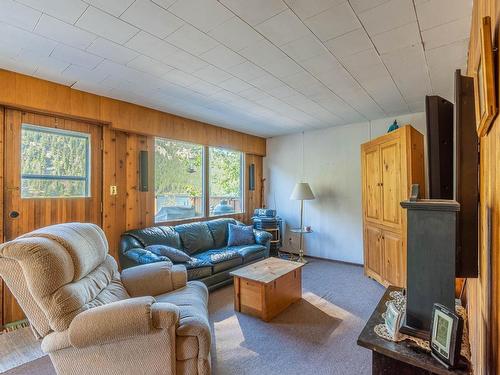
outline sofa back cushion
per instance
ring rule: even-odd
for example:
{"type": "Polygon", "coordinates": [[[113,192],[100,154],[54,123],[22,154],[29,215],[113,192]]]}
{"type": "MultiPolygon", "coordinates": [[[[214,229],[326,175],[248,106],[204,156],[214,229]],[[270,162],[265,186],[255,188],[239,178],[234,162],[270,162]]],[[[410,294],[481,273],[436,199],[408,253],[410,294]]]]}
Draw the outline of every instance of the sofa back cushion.
{"type": "MultiPolygon", "coordinates": [[[[130,297],[121,283],[116,262],[108,253],[108,243],[102,230],[94,224],[70,223],[51,226],[29,233],[0,247],[0,261],[7,260],[15,261],[20,267],[15,267],[11,270],[5,269],[1,272],[17,272],[21,269],[28,293],[32,296],[32,300],[24,298],[25,303],[36,303],[42,312],[51,329],[55,331],[65,331],[75,316],[84,310],[130,297]]],[[[35,326],[44,327],[43,322],[39,322],[35,326]]],[[[36,330],[43,335],[47,330],[36,330]]],[[[17,288],[18,293],[22,294],[21,288],[17,288]]],[[[5,280],[14,280],[11,276],[5,280]]]]}
{"type": "Polygon", "coordinates": [[[237,224],[236,220],[231,218],[222,218],[218,219],[212,220],[206,222],[209,228],[214,240],[215,245],[214,248],[218,249],[227,246],[228,234],[228,224],[237,224]]]}
{"type": "Polygon", "coordinates": [[[181,249],[181,241],[179,235],[172,227],[164,226],[155,226],[147,228],[131,230],[124,233],[124,235],[128,235],[134,238],[141,243],[144,248],[151,245],[164,245],[176,248],[177,249],[181,249]]]}
{"type": "Polygon", "coordinates": [[[194,223],[184,224],[174,227],[179,234],[181,239],[184,251],[190,255],[202,250],[213,249],[215,245],[214,240],[208,226],[207,226],[206,222],[196,222],[194,223]]]}
{"type": "Polygon", "coordinates": [[[255,243],[255,239],[253,230],[253,226],[249,226],[229,224],[228,232],[228,246],[251,245],[255,243]]]}

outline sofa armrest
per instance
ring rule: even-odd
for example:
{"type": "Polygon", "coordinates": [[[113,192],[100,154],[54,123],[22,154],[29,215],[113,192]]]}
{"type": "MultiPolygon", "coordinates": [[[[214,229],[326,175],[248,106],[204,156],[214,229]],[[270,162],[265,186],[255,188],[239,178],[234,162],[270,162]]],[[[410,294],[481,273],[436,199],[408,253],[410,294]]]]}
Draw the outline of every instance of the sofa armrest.
{"type": "Polygon", "coordinates": [[[254,235],[256,243],[261,245],[268,246],[271,239],[272,239],[272,235],[268,232],[266,231],[258,230],[254,229],[254,235]]]}
{"type": "Polygon", "coordinates": [[[165,256],[155,254],[152,252],[143,248],[136,247],[138,248],[132,248],[124,251],[124,256],[138,264],[146,264],[158,262],[163,262],[165,261],[170,262],[169,258],[165,256]]]}
{"type": "Polygon", "coordinates": [[[68,330],[68,337],[70,345],[76,348],[83,348],[96,345],[101,345],[130,338],[135,336],[148,334],[155,328],[166,329],[176,324],[179,319],[179,309],[176,305],[162,303],[160,307],[155,307],[156,303],[154,297],[138,297],[115,302],[87,310],[77,315],[72,321],[68,330]],[[161,324],[154,324],[154,322],[161,322],[161,324]]]}
{"type": "Polygon", "coordinates": [[[154,296],[170,292],[186,285],[187,281],[187,275],[186,268],[182,265],[174,265],[169,261],[167,262],[160,262],[141,265],[123,270],[121,274],[121,280],[125,288],[131,297],[148,296],[154,296]]]}

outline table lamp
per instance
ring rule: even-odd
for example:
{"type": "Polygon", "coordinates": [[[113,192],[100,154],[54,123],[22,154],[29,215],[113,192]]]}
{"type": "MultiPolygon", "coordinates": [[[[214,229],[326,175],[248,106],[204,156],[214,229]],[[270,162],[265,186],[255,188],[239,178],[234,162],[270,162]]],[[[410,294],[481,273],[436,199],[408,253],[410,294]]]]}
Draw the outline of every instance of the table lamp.
{"type": "Polygon", "coordinates": [[[298,261],[302,263],[308,263],[304,258],[303,241],[303,233],[308,233],[311,231],[305,231],[303,224],[303,218],[304,200],[314,200],[315,198],[313,193],[308,183],[302,182],[298,182],[295,186],[293,191],[290,197],[291,200],[301,200],[300,217],[300,228],[290,230],[295,233],[299,233],[300,237],[299,256],[298,261]]]}

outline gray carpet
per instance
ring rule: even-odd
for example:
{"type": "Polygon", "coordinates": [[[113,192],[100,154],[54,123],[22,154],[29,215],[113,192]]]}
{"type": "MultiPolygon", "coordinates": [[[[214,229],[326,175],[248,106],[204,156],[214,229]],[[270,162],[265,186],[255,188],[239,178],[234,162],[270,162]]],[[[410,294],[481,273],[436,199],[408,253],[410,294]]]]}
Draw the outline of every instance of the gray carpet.
{"type": "MultiPolygon", "coordinates": [[[[361,267],[313,259],[303,270],[303,300],[293,305],[269,323],[233,311],[233,288],[229,286],[211,293],[209,307],[211,328],[213,333],[212,357],[213,375],[240,374],[270,375],[277,374],[339,374],[354,375],[371,373],[371,355],[369,351],[356,346],[357,337],[384,292],[384,288],[372,280],[363,276],[363,271],[361,267]]],[[[9,375],[27,374],[48,375],[56,375],[48,357],[44,357],[3,373],[9,375]]]]}
{"type": "Polygon", "coordinates": [[[313,259],[303,270],[303,300],[293,305],[268,324],[252,317],[234,312],[233,305],[232,285],[211,293],[209,307],[213,336],[212,363],[216,375],[236,374],[312,374],[316,375],[327,374],[371,374],[371,353],[367,350],[356,346],[356,340],[366,321],[382,296],[385,289],[374,281],[363,276],[363,267],[313,259]]]}

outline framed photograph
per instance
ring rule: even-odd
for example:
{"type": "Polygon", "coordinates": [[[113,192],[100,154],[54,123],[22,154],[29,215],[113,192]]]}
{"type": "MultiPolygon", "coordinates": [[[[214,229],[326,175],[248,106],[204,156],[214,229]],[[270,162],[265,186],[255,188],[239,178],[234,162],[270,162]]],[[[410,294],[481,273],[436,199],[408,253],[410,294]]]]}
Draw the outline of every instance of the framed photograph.
{"type": "Polygon", "coordinates": [[[474,73],[475,108],[476,116],[476,127],[478,135],[481,137],[486,135],[497,113],[494,67],[494,60],[491,33],[491,21],[490,17],[485,17],[481,20],[480,35],[480,52],[474,73]]]}

